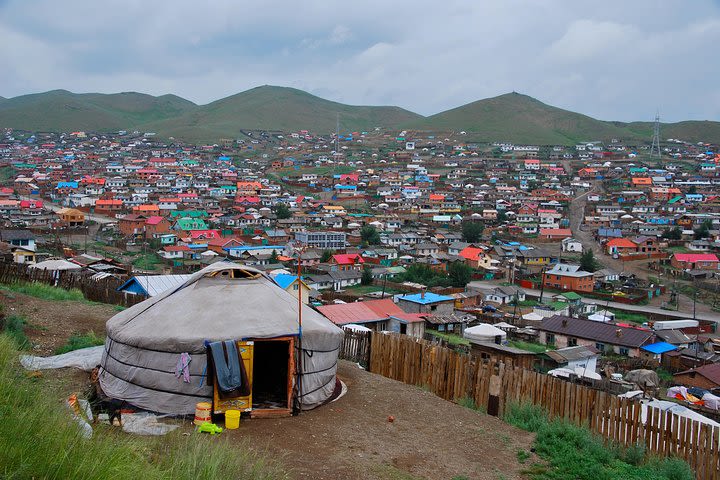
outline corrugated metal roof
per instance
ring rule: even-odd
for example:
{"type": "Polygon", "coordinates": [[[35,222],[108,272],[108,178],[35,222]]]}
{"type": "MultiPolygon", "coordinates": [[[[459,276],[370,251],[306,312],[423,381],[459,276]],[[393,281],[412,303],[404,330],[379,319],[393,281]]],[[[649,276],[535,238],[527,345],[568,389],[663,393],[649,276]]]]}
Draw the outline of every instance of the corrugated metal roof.
{"type": "Polygon", "coordinates": [[[591,340],[598,342],[614,345],[633,347],[639,347],[651,342],[654,338],[654,332],[647,330],[625,327],[606,323],[567,317],[556,315],[551,317],[543,319],[541,327],[539,329],[547,332],[591,340]]]}
{"type": "Polygon", "coordinates": [[[151,297],[159,294],[165,291],[178,286],[179,286],[192,276],[191,275],[160,275],[138,276],[133,277],[118,288],[118,292],[123,290],[132,291],[134,287],[138,288],[147,295],[151,297]]]}

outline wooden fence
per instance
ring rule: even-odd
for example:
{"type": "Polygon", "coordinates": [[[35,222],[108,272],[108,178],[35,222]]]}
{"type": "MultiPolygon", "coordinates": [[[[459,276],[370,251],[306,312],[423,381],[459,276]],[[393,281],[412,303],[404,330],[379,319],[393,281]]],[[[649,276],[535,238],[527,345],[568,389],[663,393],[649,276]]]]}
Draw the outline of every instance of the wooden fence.
{"type": "Polygon", "coordinates": [[[345,334],[341,345],[339,357],[343,359],[358,363],[365,367],[369,366],[371,338],[371,332],[357,332],[344,328],[345,334]]]}
{"type": "Polygon", "coordinates": [[[516,402],[527,402],[544,407],[552,418],[562,418],[578,425],[585,425],[592,431],[610,440],[626,446],[638,444],[644,445],[649,453],[664,456],[676,456],[687,461],[700,480],[720,479],[720,429],[655,408],[643,406],[638,402],[620,398],[605,392],[518,367],[511,367],[491,359],[487,361],[460,353],[407,336],[382,334],[372,332],[369,371],[406,383],[425,387],[443,399],[454,401],[463,398],[469,398],[482,408],[494,407],[501,416],[509,404],[516,402]]]}
{"type": "Polygon", "coordinates": [[[128,294],[124,292],[120,292],[116,290],[125,280],[111,276],[94,280],[88,272],[70,271],[50,271],[30,268],[26,265],[14,263],[0,263],[0,283],[9,284],[20,282],[36,282],[58,287],[69,290],[74,289],[79,289],[87,300],[129,307],[142,301],[147,297],[139,295],[128,294]]]}

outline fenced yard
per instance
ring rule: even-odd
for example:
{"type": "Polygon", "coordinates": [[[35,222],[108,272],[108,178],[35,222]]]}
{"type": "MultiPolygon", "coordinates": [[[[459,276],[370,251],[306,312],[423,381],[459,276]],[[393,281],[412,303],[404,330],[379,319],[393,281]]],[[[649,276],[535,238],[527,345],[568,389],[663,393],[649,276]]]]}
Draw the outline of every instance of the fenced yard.
{"type": "Polygon", "coordinates": [[[455,402],[472,400],[476,406],[490,413],[502,416],[506,408],[515,403],[529,403],[543,407],[551,418],[561,418],[578,425],[582,425],[613,442],[626,446],[643,445],[649,453],[661,456],[676,456],[686,461],[694,470],[698,479],[720,479],[720,429],[660,409],[643,406],[638,402],[620,398],[602,391],[489,359],[485,360],[404,335],[353,332],[343,345],[342,357],[361,362],[365,354],[371,372],[405,383],[422,387],[447,400],[455,402]],[[363,343],[361,337],[367,337],[370,345],[363,343]],[[364,350],[352,350],[356,344],[364,350]]]}

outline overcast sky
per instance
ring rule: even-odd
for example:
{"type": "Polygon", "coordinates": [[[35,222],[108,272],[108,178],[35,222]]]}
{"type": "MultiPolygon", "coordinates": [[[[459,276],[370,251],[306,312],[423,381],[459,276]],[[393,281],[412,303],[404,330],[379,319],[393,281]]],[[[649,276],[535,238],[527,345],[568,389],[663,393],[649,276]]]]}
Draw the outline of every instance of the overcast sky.
{"type": "Polygon", "coordinates": [[[652,120],[658,108],[664,122],[691,119],[720,120],[720,0],[657,0],[581,1],[525,0],[361,1],[357,2],[305,1],[246,2],[235,0],[122,0],[0,0],[0,95],[7,97],[62,88],[76,92],[138,91],[155,95],[173,93],[202,104],[263,84],[297,87],[325,98],[351,104],[396,105],[427,115],[473,101],[513,91],[529,94],[549,104],[608,120],[652,120]]]}

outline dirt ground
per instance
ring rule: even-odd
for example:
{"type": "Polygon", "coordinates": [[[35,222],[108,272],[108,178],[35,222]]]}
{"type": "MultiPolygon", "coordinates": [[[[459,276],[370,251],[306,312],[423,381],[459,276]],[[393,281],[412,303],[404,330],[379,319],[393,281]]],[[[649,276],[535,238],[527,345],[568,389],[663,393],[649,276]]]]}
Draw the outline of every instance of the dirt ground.
{"type": "MultiPolygon", "coordinates": [[[[385,479],[394,480],[467,478],[493,480],[523,478],[520,472],[534,461],[519,464],[517,457],[518,450],[530,451],[533,435],[510,426],[498,419],[443,400],[420,388],[404,384],[364,371],[354,364],[341,360],[338,375],[348,388],[347,394],[332,403],[294,417],[277,419],[243,419],[239,430],[226,432],[222,435],[228,440],[236,439],[278,457],[296,479],[385,479]]],[[[0,292],[0,300],[8,312],[23,314],[32,326],[27,333],[34,345],[34,354],[49,355],[73,333],[91,330],[103,335],[105,321],[118,311],[112,306],[67,302],[51,302],[22,295],[0,292]]],[[[83,372],[67,369],[62,371],[45,371],[39,381],[42,386],[57,395],[59,402],[73,392],[82,392],[88,381],[88,375],[83,372]]]]}
{"type": "Polygon", "coordinates": [[[19,314],[23,316],[27,322],[26,334],[33,344],[33,354],[43,356],[52,355],[58,347],[64,345],[72,334],[83,334],[92,331],[99,336],[105,336],[105,322],[119,311],[117,306],[69,301],[50,301],[36,298],[21,294],[0,290],[0,303],[4,306],[5,315],[19,314]]]}

